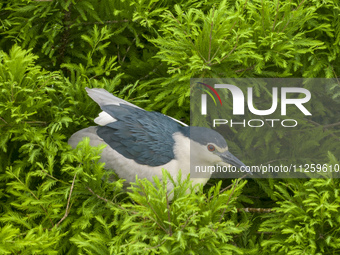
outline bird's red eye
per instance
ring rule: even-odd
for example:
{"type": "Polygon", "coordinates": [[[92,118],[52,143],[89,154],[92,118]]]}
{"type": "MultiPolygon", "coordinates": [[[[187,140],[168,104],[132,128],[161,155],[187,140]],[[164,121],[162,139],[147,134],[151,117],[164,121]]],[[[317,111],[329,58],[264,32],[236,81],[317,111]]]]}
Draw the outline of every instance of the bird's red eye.
{"type": "Polygon", "coordinates": [[[209,145],[207,146],[208,150],[212,152],[213,151],[215,151],[215,146],[211,144],[207,144],[209,145]]]}

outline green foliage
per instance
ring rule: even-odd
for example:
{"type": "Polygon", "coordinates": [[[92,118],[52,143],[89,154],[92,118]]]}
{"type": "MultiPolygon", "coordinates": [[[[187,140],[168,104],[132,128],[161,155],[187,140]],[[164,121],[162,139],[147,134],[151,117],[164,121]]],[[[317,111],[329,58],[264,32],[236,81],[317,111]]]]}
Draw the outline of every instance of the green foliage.
{"type": "MultiPolygon", "coordinates": [[[[164,113],[176,105],[187,107],[184,103],[189,99],[189,78],[198,78],[226,77],[230,78],[243,77],[319,77],[333,78],[339,71],[338,59],[339,43],[335,39],[339,34],[339,28],[332,20],[339,20],[339,7],[336,2],[328,1],[322,4],[315,0],[313,4],[303,1],[244,1],[232,3],[228,1],[222,1],[207,10],[203,8],[199,9],[191,8],[182,9],[180,5],[175,5],[174,11],[166,11],[162,16],[163,23],[160,29],[162,33],[157,38],[150,40],[159,48],[156,57],[169,66],[167,71],[170,76],[145,82],[144,88],[152,91],[148,93],[155,99],[152,107],[161,108],[164,113]]],[[[178,114],[173,113],[177,117],[183,117],[178,114]]]]}
{"type": "MultiPolygon", "coordinates": [[[[324,86],[308,81],[302,85],[318,96],[318,100],[312,100],[308,106],[314,115],[307,120],[295,113],[291,115],[302,120],[296,130],[231,128],[225,130],[230,150],[249,165],[299,163],[316,163],[327,162],[334,165],[339,162],[340,87],[339,83],[340,19],[339,2],[334,0],[293,0],[289,1],[249,0],[210,1],[106,0],[59,1],[11,0],[0,3],[0,159],[0,254],[7,254],[229,254],[337,254],[339,237],[338,203],[339,184],[336,178],[314,179],[252,179],[248,181],[210,181],[211,187],[191,187],[189,180],[171,179],[165,172],[163,182],[155,179],[153,184],[145,180],[137,180],[128,194],[123,189],[123,180],[111,182],[116,176],[99,162],[101,148],[91,148],[86,139],[73,151],[67,144],[67,139],[77,130],[90,126],[100,109],[86,94],[84,87],[104,88],[118,96],[150,110],[160,111],[189,123],[189,78],[240,78],[275,77],[336,78],[334,82],[324,86]],[[241,212],[243,207],[276,208],[267,214],[241,212]],[[168,195],[164,185],[171,181],[176,188],[168,195]]],[[[255,102],[257,109],[267,109],[271,102],[271,88],[263,84],[253,84],[255,102]]],[[[229,110],[233,104],[230,99],[224,106],[229,110]]]]}
{"type": "Polygon", "coordinates": [[[242,250],[229,244],[235,234],[242,232],[247,227],[246,222],[238,226],[227,216],[236,208],[234,204],[243,187],[246,182],[236,183],[234,189],[219,194],[221,185],[211,188],[206,197],[202,194],[202,187],[196,187],[199,193],[195,194],[188,178],[182,181],[179,175],[177,181],[170,179],[174,186],[174,190],[168,195],[166,186],[168,178],[172,178],[164,171],[162,182],[154,178],[155,185],[146,180],[137,180],[129,196],[134,203],[124,203],[114,221],[100,216],[94,216],[100,225],[96,232],[88,233],[83,232],[70,239],[84,252],[90,254],[182,254],[187,252],[191,254],[205,254],[212,252],[219,254],[242,254],[242,250]],[[112,229],[116,229],[116,236],[112,236],[112,229]]]}
{"type": "MultiPolygon", "coordinates": [[[[53,138],[52,134],[59,130],[64,126],[67,126],[72,119],[67,116],[71,113],[66,109],[60,109],[55,105],[51,105],[52,101],[50,97],[55,91],[54,87],[61,83],[61,75],[57,72],[49,72],[44,70],[39,66],[35,65],[36,56],[28,51],[22,50],[19,46],[14,46],[8,54],[0,52],[0,82],[1,98],[0,102],[1,130],[0,147],[4,160],[0,171],[4,171],[4,166],[17,159],[17,154],[24,151],[29,154],[28,162],[33,162],[42,149],[37,143],[49,143],[49,140],[53,138]],[[53,123],[49,122],[53,119],[53,123]]],[[[47,144],[45,152],[52,153],[54,149],[47,144]]],[[[60,134],[55,139],[62,139],[64,135],[60,134]]]]}
{"type": "Polygon", "coordinates": [[[154,178],[155,186],[147,180],[137,180],[129,195],[137,204],[125,205],[127,209],[134,212],[132,216],[125,217],[122,226],[118,230],[118,234],[116,239],[119,244],[121,254],[145,254],[149,253],[176,254],[206,254],[210,253],[219,254],[242,254],[242,250],[230,244],[233,239],[233,235],[241,233],[247,227],[246,223],[242,223],[237,226],[229,217],[225,217],[235,210],[235,202],[246,182],[239,183],[235,182],[233,188],[226,191],[220,194],[221,182],[204,194],[202,187],[191,187],[189,178],[181,182],[181,175],[179,175],[176,181],[167,173],[163,172],[163,181],[154,178]],[[175,187],[170,194],[167,194],[167,184],[169,180],[175,187]],[[195,194],[193,190],[199,190],[195,194]]]}
{"type": "MultiPolygon", "coordinates": [[[[1,76],[0,88],[1,92],[0,112],[1,116],[1,158],[6,159],[1,161],[0,176],[2,180],[0,188],[1,214],[0,249],[3,254],[21,253],[29,254],[107,254],[162,253],[166,251],[178,254],[186,251],[195,254],[203,254],[207,251],[213,251],[220,254],[242,253],[242,249],[236,247],[231,244],[233,237],[247,228],[247,220],[237,226],[237,219],[231,218],[231,213],[235,211],[236,200],[246,182],[235,182],[234,187],[220,194],[221,183],[205,194],[202,186],[192,188],[189,179],[181,181],[181,176],[175,181],[170,179],[174,186],[172,193],[166,194],[166,185],[169,174],[165,171],[163,181],[155,180],[156,186],[145,180],[136,180],[136,184],[128,195],[123,190],[123,180],[112,182],[116,177],[113,172],[104,169],[104,163],[99,162],[101,150],[105,147],[94,148],[89,145],[89,139],[85,139],[72,151],[66,140],[70,133],[69,127],[87,124],[86,110],[90,109],[86,100],[80,101],[81,94],[76,95],[76,88],[71,88],[72,80],[80,91],[92,84],[88,76],[91,72],[74,71],[74,79],[70,80],[59,73],[47,71],[34,63],[37,57],[15,45],[8,54],[1,52],[0,72],[1,76]]],[[[107,81],[104,77],[95,84],[103,88],[107,81]]],[[[129,96],[133,85],[120,92],[129,96]]],[[[111,82],[113,89],[118,80],[114,78],[111,82]]]]}
{"type": "MultiPolygon", "coordinates": [[[[274,208],[275,212],[266,219],[261,226],[260,231],[271,232],[271,238],[262,242],[264,249],[264,254],[271,254],[274,252],[278,254],[337,254],[340,250],[339,242],[340,238],[339,230],[340,224],[338,212],[340,207],[339,188],[340,186],[339,179],[333,179],[331,173],[324,179],[311,179],[303,184],[299,183],[294,183],[290,184],[282,183],[276,186],[276,194],[279,199],[277,203],[279,207],[274,208]]],[[[332,154],[329,154],[330,160],[330,165],[335,165],[339,163],[332,154]]]]}
{"type": "MultiPolygon", "coordinates": [[[[339,44],[339,7],[337,1],[259,1],[211,1],[207,2],[189,1],[103,1],[99,4],[93,0],[77,2],[69,1],[29,1],[13,0],[3,6],[2,31],[5,36],[0,43],[7,51],[15,41],[25,48],[31,48],[39,57],[39,64],[50,70],[59,70],[61,66],[66,76],[70,76],[68,68],[91,72],[93,80],[102,75],[113,78],[117,73],[112,61],[119,65],[124,84],[133,83],[140,80],[140,94],[148,93],[152,103],[148,104],[149,109],[160,110],[178,118],[188,118],[189,79],[193,77],[321,77],[334,78],[339,70],[338,60],[339,44]]],[[[339,86],[335,85],[332,89],[338,98],[339,86]]]]}

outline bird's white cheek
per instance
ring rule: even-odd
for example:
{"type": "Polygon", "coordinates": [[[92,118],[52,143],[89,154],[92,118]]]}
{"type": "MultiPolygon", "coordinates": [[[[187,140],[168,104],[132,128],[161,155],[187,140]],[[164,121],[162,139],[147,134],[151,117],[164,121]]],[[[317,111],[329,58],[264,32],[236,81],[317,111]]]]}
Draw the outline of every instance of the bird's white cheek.
{"type": "Polygon", "coordinates": [[[175,160],[177,162],[178,166],[177,165],[177,170],[181,169],[183,174],[187,175],[190,171],[190,142],[189,138],[185,137],[181,134],[176,132],[173,136],[174,141],[175,139],[175,144],[173,148],[174,152],[175,160]]]}

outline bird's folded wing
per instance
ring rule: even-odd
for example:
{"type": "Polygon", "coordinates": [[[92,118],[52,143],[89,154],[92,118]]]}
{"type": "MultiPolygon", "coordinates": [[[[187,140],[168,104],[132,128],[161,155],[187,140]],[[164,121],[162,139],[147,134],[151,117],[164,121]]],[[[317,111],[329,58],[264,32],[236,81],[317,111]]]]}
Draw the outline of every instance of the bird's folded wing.
{"type": "MultiPolygon", "coordinates": [[[[87,88],[85,88],[88,94],[101,108],[103,111],[103,106],[110,105],[120,105],[122,104],[137,108],[144,111],[143,109],[135,105],[117,97],[113,95],[104,89],[100,88],[95,88],[91,89],[86,87],[87,88]]],[[[109,123],[114,122],[117,120],[111,116],[104,111],[99,114],[99,115],[94,121],[97,125],[104,126],[108,124],[109,123]]],[[[188,126],[188,125],[174,118],[167,116],[171,119],[180,124],[184,126],[188,126]]]]}

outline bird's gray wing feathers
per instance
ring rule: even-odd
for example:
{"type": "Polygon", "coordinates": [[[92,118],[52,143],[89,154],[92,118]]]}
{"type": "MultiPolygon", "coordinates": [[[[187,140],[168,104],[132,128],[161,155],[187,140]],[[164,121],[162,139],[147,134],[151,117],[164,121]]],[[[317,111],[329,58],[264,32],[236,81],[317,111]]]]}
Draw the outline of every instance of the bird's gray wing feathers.
{"type": "MultiPolygon", "coordinates": [[[[89,96],[100,106],[103,111],[102,106],[109,105],[120,105],[124,104],[133,107],[137,108],[144,111],[143,109],[135,105],[117,97],[113,95],[104,89],[100,88],[95,88],[91,89],[86,87],[87,88],[85,88],[89,96]]],[[[103,126],[110,122],[114,121],[116,120],[111,118],[104,112],[100,112],[99,117],[98,117],[94,120],[96,124],[103,126]]],[[[188,125],[178,120],[171,117],[168,118],[170,118],[176,122],[184,126],[188,126],[188,125]]]]}
{"type": "Polygon", "coordinates": [[[158,166],[163,165],[174,159],[173,146],[175,142],[172,136],[174,133],[178,132],[181,126],[171,119],[163,114],[156,112],[150,112],[125,104],[121,104],[120,106],[114,105],[103,105],[101,108],[116,120],[103,126],[99,126],[97,130],[97,135],[101,138],[112,148],[125,157],[133,160],[141,165],[158,166]]]}
{"type": "Polygon", "coordinates": [[[85,88],[89,96],[101,107],[107,105],[116,105],[125,104],[136,108],[143,109],[135,105],[117,97],[113,95],[104,89],[100,88],[95,88],[91,89],[86,87],[87,88],[85,88]]]}

